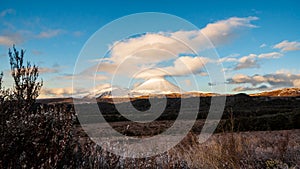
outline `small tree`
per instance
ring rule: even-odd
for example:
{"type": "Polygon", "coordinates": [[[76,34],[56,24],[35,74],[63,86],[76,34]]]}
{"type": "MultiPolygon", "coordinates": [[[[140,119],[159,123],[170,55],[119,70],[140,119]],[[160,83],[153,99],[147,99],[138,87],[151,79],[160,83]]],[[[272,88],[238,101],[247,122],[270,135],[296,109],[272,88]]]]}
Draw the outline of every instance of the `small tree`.
{"type": "Polygon", "coordinates": [[[2,156],[2,160],[0,157],[0,164],[5,168],[9,166],[14,168],[23,164],[28,164],[27,160],[19,160],[25,153],[27,158],[33,158],[30,151],[34,151],[32,144],[34,138],[33,136],[35,132],[39,132],[39,130],[35,130],[38,124],[32,115],[33,111],[30,109],[34,107],[33,106],[42,86],[42,81],[38,81],[39,71],[36,65],[31,65],[29,61],[25,66],[24,63],[24,58],[25,50],[18,51],[13,45],[13,50],[9,49],[8,53],[10,60],[11,72],[14,82],[13,88],[9,90],[3,88],[2,83],[3,73],[0,73],[0,116],[1,120],[0,143],[0,153],[2,156]]]}
{"type": "Polygon", "coordinates": [[[30,108],[35,101],[38,96],[40,91],[43,84],[43,82],[41,81],[37,81],[39,74],[39,68],[35,65],[32,66],[28,61],[25,67],[24,62],[24,58],[25,50],[21,49],[20,53],[13,45],[13,50],[9,49],[9,52],[8,52],[10,60],[11,70],[11,74],[13,78],[14,82],[14,88],[13,90],[15,99],[19,102],[17,104],[22,106],[23,107],[25,106],[26,109],[30,108]]]}
{"type": "MultiPolygon", "coordinates": [[[[0,168],[63,168],[69,165],[74,165],[73,158],[73,138],[72,134],[73,130],[73,114],[71,114],[71,107],[66,105],[62,105],[57,108],[52,105],[52,109],[43,109],[44,106],[48,107],[48,105],[43,105],[42,107],[37,103],[35,103],[36,98],[38,97],[43,84],[42,81],[38,81],[39,71],[38,67],[35,65],[32,66],[29,61],[24,65],[24,50],[19,51],[13,46],[12,51],[10,48],[8,53],[10,60],[11,72],[14,82],[13,88],[9,90],[5,90],[2,86],[2,81],[3,73],[0,73],[0,116],[1,120],[0,133],[0,168]]],[[[76,167],[67,167],[71,169],[76,167]]]]}

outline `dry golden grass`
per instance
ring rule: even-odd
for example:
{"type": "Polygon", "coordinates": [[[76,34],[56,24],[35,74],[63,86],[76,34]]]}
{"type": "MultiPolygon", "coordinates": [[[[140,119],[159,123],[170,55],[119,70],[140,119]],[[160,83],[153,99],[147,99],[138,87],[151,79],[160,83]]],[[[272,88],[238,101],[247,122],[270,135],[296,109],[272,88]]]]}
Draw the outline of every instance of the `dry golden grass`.
{"type": "Polygon", "coordinates": [[[300,167],[300,130],[285,130],[283,131],[259,131],[251,132],[229,133],[214,134],[208,141],[202,144],[199,144],[195,135],[189,134],[181,143],[181,144],[170,150],[170,154],[187,162],[188,166],[191,168],[268,168],[272,168],[300,167]]]}

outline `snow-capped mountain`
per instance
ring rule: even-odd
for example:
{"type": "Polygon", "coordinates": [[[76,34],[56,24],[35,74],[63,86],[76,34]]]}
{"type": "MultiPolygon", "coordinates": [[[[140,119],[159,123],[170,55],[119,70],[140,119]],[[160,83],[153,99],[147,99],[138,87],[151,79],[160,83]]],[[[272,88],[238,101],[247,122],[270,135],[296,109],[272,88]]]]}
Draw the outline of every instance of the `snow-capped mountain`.
{"type": "Polygon", "coordinates": [[[103,98],[120,97],[128,97],[130,93],[130,90],[118,87],[108,87],[101,89],[96,91],[96,92],[91,93],[88,95],[84,97],[86,98],[103,98]]]}
{"type": "Polygon", "coordinates": [[[162,77],[160,78],[152,78],[148,80],[147,80],[133,89],[132,90],[124,88],[116,87],[111,87],[111,86],[103,88],[89,94],[89,95],[85,96],[85,98],[113,98],[111,97],[120,98],[136,97],[143,96],[152,95],[173,94],[180,94],[182,91],[179,87],[173,84],[162,77]]]}
{"type": "Polygon", "coordinates": [[[181,93],[182,91],[179,87],[166,80],[165,78],[161,77],[156,77],[148,80],[134,88],[131,92],[134,94],[164,94],[177,93],[181,93]]]}

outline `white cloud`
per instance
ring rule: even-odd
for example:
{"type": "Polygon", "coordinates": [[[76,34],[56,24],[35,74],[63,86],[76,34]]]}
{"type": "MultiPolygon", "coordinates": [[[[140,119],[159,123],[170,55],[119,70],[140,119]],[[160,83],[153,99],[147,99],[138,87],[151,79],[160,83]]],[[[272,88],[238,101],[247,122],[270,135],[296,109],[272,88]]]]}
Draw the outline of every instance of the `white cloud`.
{"type": "Polygon", "coordinates": [[[258,27],[250,23],[253,22],[251,21],[258,20],[258,17],[254,17],[250,16],[250,17],[241,18],[237,17],[233,17],[226,20],[222,20],[211,24],[209,24],[204,28],[201,30],[201,34],[202,33],[210,39],[213,43],[213,44],[218,45],[228,41],[231,38],[235,36],[235,31],[238,29],[247,27],[249,28],[253,28],[258,27]]]}
{"type": "Polygon", "coordinates": [[[177,75],[185,75],[193,73],[193,74],[202,72],[202,68],[209,62],[209,59],[204,57],[196,57],[182,56],[184,57],[180,57],[174,61],[174,66],[165,68],[167,71],[176,76],[177,75]]]}
{"type": "Polygon", "coordinates": [[[10,38],[12,37],[4,36],[0,36],[0,44],[3,45],[9,46],[15,43],[14,39],[10,38]]]}
{"type": "Polygon", "coordinates": [[[259,64],[258,64],[256,59],[257,55],[253,54],[249,54],[251,55],[245,56],[243,57],[238,60],[238,64],[235,66],[234,70],[237,70],[249,68],[258,68],[260,67],[259,64]]]}
{"type": "Polygon", "coordinates": [[[233,70],[237,70],[249,68],[259,68],[260,66],[258,62],[258,59],[275,59],[279,58],[283,56],[283,54],[276,52],[271,52],[269,53],[263,53],[258,55],[256,54],[250,54],[246,56],[244,56],[238,59],[238,58],[231,56],[222,58],[218,60],[219,63],[230,62],[235,62],[237,63],[233,69],[233,70]]]}
{"type": "Polygon", "coordinates": [[[41,90],[41,92],[39,98],[50,98],[55,97],[53,98],[62,97],[69,97],[74,96],[76,97],[85,96],[91,92],[93,90],[90,90],[82,88],[76,89],[71,87],[57,88],[53,88],[43,87],[41,90]]]}
{"type": "Polygon", "coordinates": [[[258,58],[268,58],[266,59],[275,58],[279,58],[283,56],[283,54],[276,52],[272,52],[270,53],[265,53],[258,55],[258,58]]]}
{"type": "Polygon", "coordinates": [[[234,54],[231,54],[225,57],[219,59],[218,61],[219,63],[230,62],[238,62],[238,58],[237,57],[241,55],[237,53],[232,53],[234,54]]]}
{"type": "Polygon", "coordinates": [[[255,87],[256,86],[260,84],[262,85],[264,84],[268,84],[272,87],[300,87],[298,86],[299,84],[300,74],[295,74],[277,73],[273,73],[269,74],[261,75],[256,75],[250,76],[241,74],[235,75],[231,78],[227,79],[228,83],[231,84],[250,84],[255,87]]]}
{"type": "Polygon", "coordinates": [[[14,44],[18,44],[23,42],[24,40],[24,38],[20,35],[22,34],[16,33],[8,33],[10,34],[6,34],[0,35],[0,45],[8,46],[12,46],[14,44]]]}
{"type": "Polygon", "coordinates": [[[13,9],[6,9],[0,12],[0,17],[5,17],[5,16],[10,14],[14,14],[17,12],[13,9]]]}
{"type": "Polygon", "coordinates": [[[84,32],[80,31],[74,31],[73,34],[75,37],[80,37],[80,36],[84,35],[84,32]]]}
{"type": "Polygon", "coordinates": [[[298,69],[280,69],[276,71],[276,74],[300,74],[300,70],[298,69]]]}
{"type": "Polygon", "coordinates": [[[300,79],[297,79],[293,81],[294,88],[295,87],[300,88],[300,79]]]}
{"type": "Polygon", "coordinates": [[[231,79],[231,82],[229,83],[250,83],[251,82],[251,78],[249,76],[241,74],[236,74],[238,75],[234,75],[231,79]]]}
{"type": "Polygon", "coordinates": [[[187,80],[184,80],[186,86],[191,86],[192,84],[191,80],[189,79],[185,79],[187,80]]]}
{"type": "Polygon", "coordinates": [[[294,41],[290,42],[287,40],[285,40],[281,42],[273,46],[275,47],[272,48],[276,48],[279,49],[283,52],[290,51],[300,50],[300,42],[294,41]]]}
{"type": "Polygon", "coordinates": [[[86,81],[87,80],[91,80],[100,81],[107,80],[108,78],[107,76],[101,75],[96,74],[96,75],[93,73],[83,73],[79,74],[68,74],[61,76],[56,77],[59,79],[70,80],[74,79],[78,81],[80,81],[81,78],[82,80],[83,82],[85,78],[86,81]]]}
{"type": "Polygon", "coordinates": [[[267,46],[264,42],[263,44],[260,45],[260,48],[263,48],[267,46]]]}
{"type": "Polygon", "coordinates": [[[147,79],[153,77],[172,76],[182,76],[190,74],[201,74],[199,73],[203,72],[203,68],[209,61],[209,59],[204,57],[198,57],[182,56],[184,57],[180,57],[174,61],[173,66],[164,67],[152,69],[147,70],[140,73],[135,76],[135,78],[142,78],[147,79]]]}
{"type": "Polygon", "coordinates": [[[34,55],[38,55],[36,56],[41,55],[44,53],[38,50],[33,50],[30,52],[34,55]]]}
{"type": "Polygon", "coordinates": [[[39,67],[39,73],[43,74],[52,73],[58,73],[59,71],[59,67],[51,68],[43,67],[39,67]]]}
{"type": "Polygon", "coordinates": [[[184,42],[185,42],[190,45],[191,48],[197,51],[212,47],[212,45],[217,46],[224,44],[228,42],[238,35],[238,31],[242,29],[243,28],[255,28],[256,26],[250,23],[253,21],[259,19],[256,17],[248,17],[242,18],[236,17],[232,17],[230,18],[225,20],[221,20],[214,23],[211,23],[207,25],[202,29],[198,31],[180,31],[172,33],[171,36],[184,42]],[[213,43],[211,44],[206,40],[208,39],[213,43]]]}
{"type": "Polygon", "coordinates": [[[208,73],[206,72],[201,72],[197,75],[204,76],[208,76],[208,73]]]}
{"type": "Polygon", "coordinates": [[[262,86],[255,87],[251,86],[253,87],[248,87],[240,86],[233,89],[234,92],[242,92],[246,91],[261,90],[267,90],[271,88],[266,85],[260,85],[262,86]]]}
{"type": "Polygon", "coordinates": [[[43,87],[41,91],[41,94],[39,98],[52,97],[64,97],[71,96],[73,92],[73,89],[71,87],[63,88],[49,88],[43,87]]]}
{"type": "Polygon", "coordinates": [[[39,32],[41,33],[36,36],[39,38],[43,38],[41,39],[46,38],[51,38],[56,36],[64,32],[60,29],[55,29],[53,30],[49,30],[41,32],[39,32]]]}
{"type": "Polygon", "coordinates": [[[219,61],[220,63],[227,62],[238,62],[238,59],[234,57],[223,57],[225,58],[220,58],[219,61]]]}
{"type": "Polygon", "coordinates": [[[121,41],[117,41],[110,46],[110,58],[101,61],[100,65],[89,69],[95,70],[111,74],[123,74],[130,77],[134,75],[138,72],[143,72],[135,77],[148,77],[152,75],[163,76],[167,74],[175,76],[181,76],[190,73],[201,73],[201,69],[207,62],[207,58],[201,57],[191,57],[195,55],[193,51],[201,51],[201,50],[213,47],[207,38],[211,40],[216,45],[221,45],[229,41],[237,35],[238,35],[237,31],[243,28],[252,28],[257,27],[250,22],[259,19],[256,17],[247,17],[243,18],[234,17],[209,24],[201,30],[169,32],[151,33],[147,33],[143,35],[134,37],[121,41]],[[168,62],[169,64],[164,67],[160,66],[162,62],[168,62]],[[177,57],[185,54],[189,54],[183,57],[177,57]],[[186,46],[187,43],[190,46],[186,46]],[[182,66],[184,64],[187,66],[182,66]]]}

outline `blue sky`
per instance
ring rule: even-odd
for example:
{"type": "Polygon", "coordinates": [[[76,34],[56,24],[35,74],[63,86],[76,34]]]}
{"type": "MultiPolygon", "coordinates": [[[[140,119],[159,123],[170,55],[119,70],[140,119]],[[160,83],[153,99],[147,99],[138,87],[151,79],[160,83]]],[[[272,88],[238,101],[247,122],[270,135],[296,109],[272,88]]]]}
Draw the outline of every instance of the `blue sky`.
{"type": "MultiPolygon", "coordinates": [[[[74,2],[68,1],[28,1],[0,0],[0,68],[6,75],[5,84],[9,85],[11,81],[8,77],[8,60],[7,53],[12,44],[16,44],[17,48],[26,48],[26,58],[40,66],[41,70],[41,76],[44,81],[44,90],[41,97],[56,97],[67,96],[71,94],[72,83],[71,79],[77,58],[82,48],[87,41],[98,29],[120,17],[141,12],[160,12],[178,16],[192,23],[201,30],[208,27],[208,24],[220,24],[229,25],[228,30],[219,30],[219,33],[229,31],[233,36],[222,41],[223,35],[218,37],[212,36],[212,41],[220,58],[227,58],[220,61],[225,69],[226,82],[229,93],[243,92],[250,93],[286,87],[300,87],[300,72],[299,65],[300,43],[300,1],[275,1],[262,3],[262,1],[227,1],[219,2],[197,1],[173,1],[169,0],[159,1],[114,1],[110,2],[78,1],[74,2]],[[239,22],[240,26],[232,26],[233,22],[239,22]]],[[[211,91],[208,83],[209,77],[201,74],[200,91],[211,91]]],[[[182,87],[186,90],[195,90],[190,85],[189,79],[185,79],[186,76],[177,77],[184,82],[182,87]]],[[[101,83],[106,84],[103,79],[101,83]]]]}

